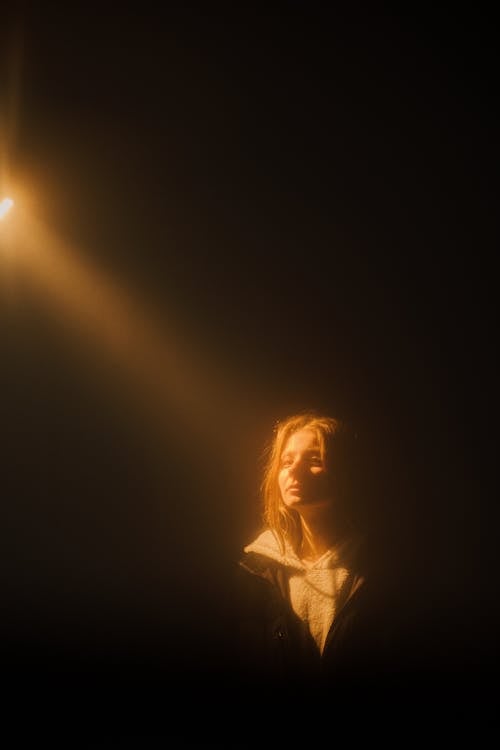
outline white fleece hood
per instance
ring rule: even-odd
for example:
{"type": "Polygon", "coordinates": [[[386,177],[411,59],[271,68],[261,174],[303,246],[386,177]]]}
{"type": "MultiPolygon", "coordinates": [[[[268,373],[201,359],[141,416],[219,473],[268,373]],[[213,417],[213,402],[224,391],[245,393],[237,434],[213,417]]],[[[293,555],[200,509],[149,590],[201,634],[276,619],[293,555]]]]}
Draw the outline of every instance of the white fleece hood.
{"type": "Polygon", "coordinates": [[[290,547],[286,546],[285,555],[281,553],[276,537],[271,530],[265,530],[255,540],[244,548],[245,553],[251,552],[259,554],[290,568],[289,589],[290,601],[295,612],[307,625],[320,651],[323,651],[328,632],[337,612],[349,597],[355,584],[354,576],[347,566],[340,562],[339,548],[331,548],[313,563],[307,564],[300,560],[290,547]]]}

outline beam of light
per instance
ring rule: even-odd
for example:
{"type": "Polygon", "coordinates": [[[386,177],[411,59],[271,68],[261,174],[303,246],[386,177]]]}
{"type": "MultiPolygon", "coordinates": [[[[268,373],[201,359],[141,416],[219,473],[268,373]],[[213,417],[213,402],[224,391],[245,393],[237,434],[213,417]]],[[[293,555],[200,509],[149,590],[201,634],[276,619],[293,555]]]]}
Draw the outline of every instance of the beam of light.
{"type": "Polygon", "coordinates": [[[210,441],[210,447],[215,448],[218,436],[227,445],[232,419],[240,422],[251,405],[250,388],[243,399],[234,384],[214,361],[193,351],[193,338],[180,329],[179,323],[158,322],[147,310],[145,303],[133,299],[130,289],[120,288],[119,284],[91,263],[89,259],[59,238],[32,215],[19,216],[19,209],[15,218],[19,226],[15,262],[22,267],[23,275],[29,277],[44,294],[48,304],[54,306],[64,325],[70,321],[84,346],[86,342],[98,347],[98,354],[119,366],[120,383],[124,374],[140,404],[153,412],[155,418],[186,424],[200,436],[210,441]],[[224,430],[219,428],[223,420],[224,430]]]}
{"type": "Polygon", "coordinates": [[[14,204],[14,202],[11,198],[7,197],[0,201],[0,221],[3,220],[14,204]]]}

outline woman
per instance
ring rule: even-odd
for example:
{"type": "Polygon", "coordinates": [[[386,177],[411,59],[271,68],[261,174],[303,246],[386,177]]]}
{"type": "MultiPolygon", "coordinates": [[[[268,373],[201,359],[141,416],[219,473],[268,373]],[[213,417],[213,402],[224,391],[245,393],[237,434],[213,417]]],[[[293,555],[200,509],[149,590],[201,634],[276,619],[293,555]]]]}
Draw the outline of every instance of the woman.
{"type": "Polygon", "coordinates": [[[264,528],[256,538],[245,547],[238,567],[239,616],[237,658],[248,685],[254,679],[273,687],[275,681],[292,689],[305,680],[341,678],[353,680],[370,672],[381,653],[380,631],[372,618],[370,587],[362,564],[364,544],[363,534],[354,521],[354,509],[358,507],[357,481],[359,474],[356,458],[357,437],[343,422],[330,416],[312,412],[291,415],[277,425],[266,455],[266,463],[261,486],[264,528]]]}

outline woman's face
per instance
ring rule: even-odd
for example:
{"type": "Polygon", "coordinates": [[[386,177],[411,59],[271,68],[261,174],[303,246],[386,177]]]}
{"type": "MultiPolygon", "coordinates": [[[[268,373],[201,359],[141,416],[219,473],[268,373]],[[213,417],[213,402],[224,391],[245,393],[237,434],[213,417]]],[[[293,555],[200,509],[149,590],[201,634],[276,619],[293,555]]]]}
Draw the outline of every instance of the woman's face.
{"type": "Polygon", "coordinates": [[[280,458],[280,466],[278,481],[282,499],[285,505],[298,511],[303,507],[323,506],[329,504],[331,499],[331,494],[329,490],[329,479],[325,463],[321,456],[320,445],[315,431],[308,429],[301,429],[292,434],[285,444],[283,452],[280,458]]]}

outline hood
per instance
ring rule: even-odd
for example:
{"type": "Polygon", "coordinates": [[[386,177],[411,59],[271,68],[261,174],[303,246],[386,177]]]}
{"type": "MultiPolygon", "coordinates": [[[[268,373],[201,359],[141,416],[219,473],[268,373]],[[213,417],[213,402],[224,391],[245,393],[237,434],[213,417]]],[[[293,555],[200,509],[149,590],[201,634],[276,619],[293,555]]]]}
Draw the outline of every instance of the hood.
{"type": "Polygon", "coordinates": [[[344,565],[349,567],[358,546],[356,541],[350,540],[328,550],[319,558],[315,562],[308,565],[303,562],[296,554],[289,543],[286,542],[284,555],[281,551],[277,538],[272,530],[268,529],[258,535],[254,541],[244,547],[244,553],[255,553],[289,568],[300,571],[315,569],[329,569],[344,565]]]}
{"type": "Polygon", "coordinates": [[[255,540],[243,548],[245,553],[255,553],[261,555],[287,567],[303,570],[304,566],[291,547],[288,543],[286,543],[285,554],[282,554],[278,541],[273,531],[269,529],[259,534],[255,540]]]}

